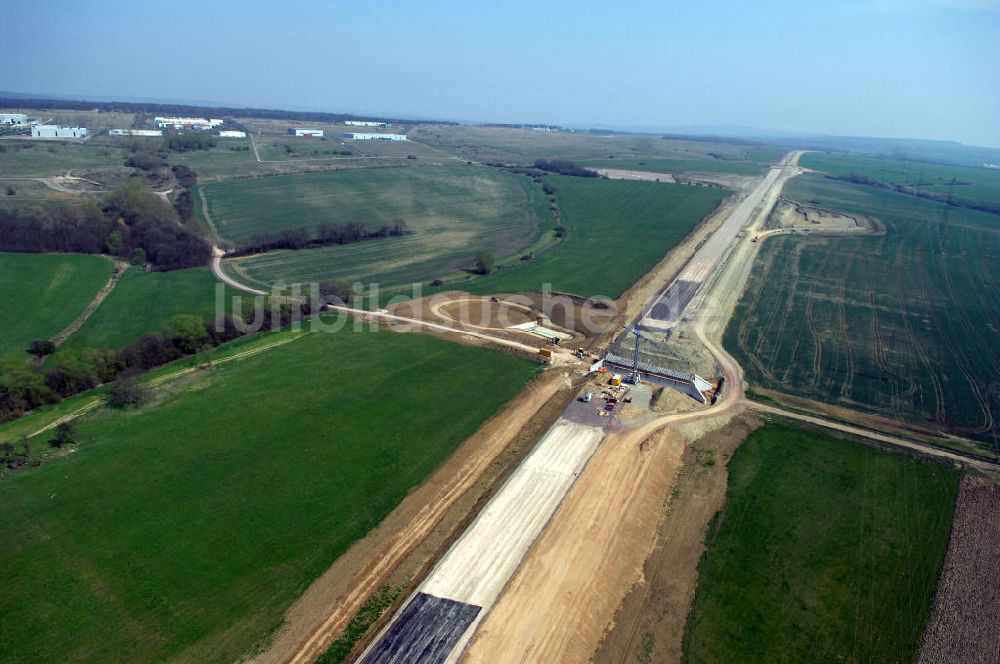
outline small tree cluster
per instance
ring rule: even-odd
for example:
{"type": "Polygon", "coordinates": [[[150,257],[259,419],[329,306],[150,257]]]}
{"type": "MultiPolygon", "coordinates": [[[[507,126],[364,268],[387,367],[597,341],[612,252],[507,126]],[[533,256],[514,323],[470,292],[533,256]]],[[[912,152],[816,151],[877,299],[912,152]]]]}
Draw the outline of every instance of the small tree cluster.
{"type": "Polygon", "coordinates": [[[134,374],[126,373],[121,373],[112,385],[108,395],[108,402],[111,406],[119,408],[134,407],[138,407],[144,404],[148,398],[148,390],[143,384],[139,382],[134,374]]]}
{"type": "Polygon", "coordinates": [[[491,252],[481,251],[475,256],[475,271],[480,274],[485,275],[493,272],[496,266],[495,258],[491,252]]]}
{"type": "Polygon", "coordinates": [[[53,447],[57,448],[61,448],[67,445],[76,444],[76,429],[75,424],[71,421],[67,421],[59,424],[56,428],[55,436],[49,440],[49,444],[53,447]]]}

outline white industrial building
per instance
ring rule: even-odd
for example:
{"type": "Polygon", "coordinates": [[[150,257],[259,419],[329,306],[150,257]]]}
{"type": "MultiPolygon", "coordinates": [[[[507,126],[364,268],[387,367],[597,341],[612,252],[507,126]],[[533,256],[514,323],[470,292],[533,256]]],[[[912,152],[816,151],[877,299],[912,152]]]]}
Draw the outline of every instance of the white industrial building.
{"type": "Polygon", "coordinates": [[[159,137],[163,135],[163,130],[134,129],[109,129],[109,136],[116,137],[130,136],[147,137],[159,137]]]}
{"type": "Polygon", "coordinates": [[[387,128],[391,126],[389,123],[373,121],[345,121],[344,124],[350,126],[373,127],[382,127],[387,128]]]}
{"type": "Polygon", "coordinates": [[[407,139],[406,134],[376,133],[345,133],[343,136],[348,139],[355,140],[375,140],[398,141],[406,141],[407,139]]]}
{"type": "Polygon", "coordinates": [[[90,134],[86,128],[76,127],[67,127],[56,125],[46,125],[36,124],[32,126],[31,133],[32,137],[41,138],[85,138],[90,134]]]}
{"type": "Polygon", "coordinates": [[[303,137],[324,137],[324,131],[320,129],[308,128],[291,128],[287,131],[290,135],[303,137]]]}
{"type": "Polygon", "coordinates": [[[0,113],[0,124],[5,125],[9,125],[22,126],[28,123],[27,115],[16,113],[0,113]]]}
{"type": "Polygon", "coordinates": [[[244,131],[230,130],[223,130],[219,131],[218,135],[223,138],[246,138],[246,134],[244,131]]]}
{"type": "Polygon", "coordinates": [[[219,119],[196,118],[190,117],[164,117],[158,116],[154,118],[154,124],[159,128],[185,129],[186,128],[204,130],[212,129],[223,124],[223,120],[219,119]]]}

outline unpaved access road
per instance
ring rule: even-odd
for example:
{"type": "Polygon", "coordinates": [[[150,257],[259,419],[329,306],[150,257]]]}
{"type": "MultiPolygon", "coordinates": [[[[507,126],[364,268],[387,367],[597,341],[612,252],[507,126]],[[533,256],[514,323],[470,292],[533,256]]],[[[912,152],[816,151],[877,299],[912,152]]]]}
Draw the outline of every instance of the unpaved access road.
{"type": "Polygon", "coordinates": [[[1000,465],[983,460],[976,459],[940,448],[864,428],[780,408],[764,403],[752,401],[747,401],[748,408],[757,412],[787,418],[883,443],[916,451],[926,455],[979,468],[985,470],[1000,470],[1000,465]]]}
{"type": "MultiPolygon", "coordinates": [[[[370,311],[332,304],[326,306],[326,309],[363,317],[368,317],[383,320],[391,324],[402,324],[406,326],[402,331],[422,331],[424,328],[442,332],[456,333],[514,349],[534,355],[538,354],[539,346],[530,345],[507,338],[443,324],[428,322],[421,319],[401,316],[384,311],[370,311]]],[[[572,352],[566,349],[555,347],[549,347],[552,351],[552,365],[582,365],[572,352]]]]}
{"type": "Polygon", "coordinates": [[[78,331],[82,326],[97,309],[115,287],[129,265],[123,261],[115,261],[115,267],[108,281],[95,296],[85,309],[73,322],[51,339],[51,340],[57,348],[65,342],[68,337],[78,331]]]}
{"type": "Polygon", "coordinates": [[[221,261],[226,253],[218,247],[213,245],[212,252],[211,270],[217,279],[237,290],[254,295],[267,295],[266,292],[246,285],[232,278],[224,272],[221,266],[221,261]]]}

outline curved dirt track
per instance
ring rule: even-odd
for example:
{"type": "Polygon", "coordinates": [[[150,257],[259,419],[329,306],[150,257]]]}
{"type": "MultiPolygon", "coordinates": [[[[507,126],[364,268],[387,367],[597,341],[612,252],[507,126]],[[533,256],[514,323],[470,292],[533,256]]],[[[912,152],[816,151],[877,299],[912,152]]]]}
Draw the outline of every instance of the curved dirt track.
{"type": "Polygon", "coordinates": [[[213,245],[212,250],[213,257],[211,263],[211,269],[216,278],[234,289],[254,295],[266,295],[266,292],[243,284],[226,274],[221,267],[221,261],[225,254],[218,246],[213,245]]]}

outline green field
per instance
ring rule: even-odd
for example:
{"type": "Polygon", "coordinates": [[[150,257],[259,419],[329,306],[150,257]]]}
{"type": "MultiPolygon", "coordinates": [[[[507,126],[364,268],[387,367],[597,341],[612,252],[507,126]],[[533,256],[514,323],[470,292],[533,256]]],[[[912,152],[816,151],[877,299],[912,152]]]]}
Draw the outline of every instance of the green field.
{"type": "Polygon", "coordinates": [[[601,159],[612,157],[627,159],[666,158],[689,159],[706,159],[711,154],[719,154],[728,159],[744,159],[749,147],[745,144],[670,138],[646,134],[623,134],[557,131],[536,131],[529,129],[465,125],[421,125],[408,132],[409,139],[421,142],[458,157],[483,162],[498,161],[520,163],[530,163],[538,159],[551,159],[556,158],[574,160],[601,159]]]}
{"type": "Polygon", "coordinates": [[[982,204],[1000,207],[1000,170],[883,158],[841,154],[807,153],[800,158],[801,166],[839,177],[862,176],[877,181],[906,187],[910,191],[946,195],[953,194],[956,200],[976,204],[982,204]]]}
{"type": "Polygon", "coordinates": [[[501,258],[528,247],[555,224],[542,191],[529,178],[480,167],[420,167],[354,170],[214,183],[200,188],[207,198],[209,212],[221,237],[239,242],[258,233],[293,227],[314,228],[322,222],[360,221],[372,228],[403,218],[413,235],[296,251],[273,252],[226,263],[242,278],[265,286],[280,280],[305,283],[343,277],[392,285],[429,280],[472,265],[476,251],[488,251],[501,258]]]}
{"type": "Polygon", "coordinates": [[[579,162],[578,165],[594,168],[603,168],[678,174],[695,172],[716,173],[728,173],[744,175],[759,175],[763,170],[759,163],[752,161],[717,159],[602,159],[579,162]]]}
{"type": "Polygon", "coordinates": [[[538,365],[506,354],[464,347],[427,336],[345,331],[331,334],[313,333],[255,356],[221,365],[167,389],[140,411],[103,410],[79,423],[78,451],[34,470],[18,471],[0,483],[0,662],[114,662],[162,661],[233,662],[280,624],[284,610],[353,542],[370,531],[466,437],[523,387],[538,365]]]}
{"type": "MultiPolygon", "coordinates": [[[[95,347],[116,349],[125,346],[147,333],[157,332],[168,319],[178,314],[193,314],[202,316],[208,322],[216,319],[216,278],[207,268],[195,268],[165,272],[147,272],[134,267],[126,271],[115,288],[81,328],[67,340],[61,348],[95,347]]],[[[235,292],[227,288],[225,301],[227,312],[231,310],[232,296],[235,292]]]]}
{"type": "Polygon", "coordinates": [[[0,357],[27,357],[26,350],[31,340],[51,338],[68,326],[81,314],[110,277],[114,266],[111,261],[97,256],[66,254],[32,254],[0,253],[0,310],[2,317],[0,324],[0,357]]]}
{"type": "Polygon", "coordinates": [[[126,170],[123,164],[127,154],[124,148],[92,143],[64,142],[58,141],[5,140],[0,142],[0,176],[46,176],[65,175],[68,170],[87,169],[126,170]]]}
{"type": "Polygon", "coordinates": [[[788,150],[776,148],[760,147],[748,148],[743,156],[744,159],[761,163],[768,164],[776,161],[787,153],[788,150]]]}
{"type": "Polygon", "coordinates": [[[785,196],[798,202],[874,216],[887,226],[885,236],[865,238],[814,238],[782,237],[766,240],[725,336],[725,344],[744,367],[751,383],[801,396],[950,431],[988,441],[999,430],[995,417],[1000,407],[1000,216],[949,206],[901,194],[809,175],[795,178],[786,185],[785,196]]]}
{"type": "Polygon", "coordinates": [[[568,230],[564,242],[531,261],[501,270],[485,277],[459,282],[449,287],[480,293],[538,291],[546,284],[551,284],[552,290],[587,297],[601,295],[616,298],[682,240],[729,192],[724,190],[646,182],[558,176],[548,176],[545,181],[555,188],[563,222],[568,230]]]}
{"type": "Polygon", "coordinates": [[[683,656],[684,663],[783,662],[909,662],[915,659],[948,543],[959,474],[951,469],[785,426],[769,425],[751,434],[729,462],[729,484],[726,505],[710,528],[694,605],[688,617],[683,656]]]}
{"type": "Polygon", "coordinates": [[[169,158],[170,165],[181,164],[187,166],[196,172],[200,181],[204,182],[228,177],[266,174],[279,171],[270,168],[266,165],[257,163],[252,152],[234,149],[249,146],[249,141],[236,139],[223,141],[220,139],[216,147],[205,150],[196,150],[180,153],[170,153],[169,158]]]}

